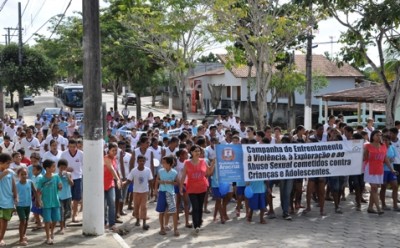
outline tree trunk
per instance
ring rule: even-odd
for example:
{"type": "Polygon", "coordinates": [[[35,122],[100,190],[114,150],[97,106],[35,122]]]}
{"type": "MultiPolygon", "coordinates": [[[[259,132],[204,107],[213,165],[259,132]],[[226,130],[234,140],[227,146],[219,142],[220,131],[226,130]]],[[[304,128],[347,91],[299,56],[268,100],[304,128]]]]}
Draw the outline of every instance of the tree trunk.
{"type": "Polygon", "coordinates": [[[136,95],[136,120],[138,120],[142,117],[141,110],[141,92],[137,92],[136,95]]]}
{"type": "Polygon", "coordinates": [[[388,93],[386,105],[386,128],[390,128],[394,127],[395,117],[395,112],[397,104],[399,100],[400,88],[400,67],[396,67],[396,78],[393,83],[391,87],[391,89],[388,93]]]}
{"type": "Polygon", "coordinates": [[[110,83],[112,83],[113,90],[114,106],[114,111],[117,111],[118,109],[118,80],[114,80],[110,83]]]}
{"type": "Polygon", "coordinates": [[[257,72],[256,73],[256,87],[257,91],[256,96],[256,107],[257,115],[255,116],[256,124],[258,130],[263,130],[268,123],[267,116],[268,116],[267,111],[268,108],[266,95],[268,87],[270,80],[270,68],[268,68],[268,72],[265,72],[264,64],[266,63],[262,62],[257,62],[256,65],[257,72]]]}
{"type": "Polygon", "coordinates": [[[253,65],[250,61],[248,64],[248,69],[247,86],[247,100],[249,108],[249,119],[251,123],[250,124],[254,125],[254,112],[252,103],[251,98],[251,82],[252,78],[251,77],[251,73],[253,65]]]}
{"type": "Polygon", "coordinates": [[[18,91],[19,99],[19,106],[17,114],[18,117],[20,115],[23,116],[24,102],[23,97],[24,99],[25,89],[22,89],[18,91]]]}
{"type": "MultiPolygon", "coordinates": [[[[186,96],[186,78],[184,73],[182,71],[180,79],[180,84],[182,88],[181,95],[180,93],[181,100],[180,98],[181,103],[182,113],[182,118],[185,120],[187,120],[187,113],[186,96]]],[[[178,87],[178,91],[179,93],[179,89],[178,87]]]]}
{"type": "Polygon", "coordinates": [[[155,107],[156,98],[156,94],[152,94],[152,102],[151,106],[154,107],[155,107]]]}

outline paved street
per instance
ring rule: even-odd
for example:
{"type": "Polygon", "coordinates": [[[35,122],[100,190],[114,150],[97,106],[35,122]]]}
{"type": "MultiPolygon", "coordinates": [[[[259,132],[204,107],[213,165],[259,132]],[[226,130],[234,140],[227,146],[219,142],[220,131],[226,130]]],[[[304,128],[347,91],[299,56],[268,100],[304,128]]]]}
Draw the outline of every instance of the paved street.
{"type": "MultiPolygon", "coordinates": [[[[179,227],[181,236],[176,239],[171,231],[165,236],[159,235],[158,215],[155,211],[155,203],[148,203],[148,211],[150,230],[145,232],[139,227],[135,227],[129,210],[129,215],[122,218],[124,222],[120,227],[130,232],[122,237],[127,247],[286,247],[315,247],[319,246],[326,247],[399,247],[400,239],[397,228],[400,224],[400,212],[387,211],[381,216],[366,213],[367,204],[363,204],[361,212],[355,212],[354,195],[347,195],[347,201],[341,203],[344,214],[335,214],[332,202],[326,202],[326,217],[319,217],[319,209],[315,207],[305,216],[301,214],[301,210],[293,216],[293,221],[282,220],[282,212],[280,208],[279,188],[275,188],[273,193],[275,197],[274,202],[275,211],[278,218],[267,221],[266,225],[257,224],[259,218],[256,212],[252,220],[256,222],[250,224],[245,221],[243,212],[241,218],[236,218],[234,213],[235,203],[229,203],[228,208],[230,220],[223,224],[212,222],[212,214],[204,214],[204,226],[198,237],[194,237],[191,230],[184,227],[184,218],[181,214],[181,223],[179,227]]],[[[122,243],[116,241],[110,233],[101,237],[91,238],[81,236],[81,226],[70,226],[65,235],[55,235],[55,247],[124,247],[122,243]]],[[[51,91],[35,98],[36,105],[25,107],[25,119],[28,121],[44,107],[52,104],[51,91]]],[[[15,215],[10,224],[10,230],[6,234],[5,241],[13,247],[17,247],[18,235],[17,218],[15,215]]],[[[31,244],[27,247],[44,247],[44,230],[32,232],[29,228],[28,235],[31,244]]],[[[108,109],[112,104],[112,95],[103,93],[108,109]]],[[[155,114],[160,115],[166,113],[166,108],[159,108],[155,114]]],[[[153,108],[143,107],[143,114],[151,111],[155,112],[153,108]]],[[[209,201],[209,209],[213,211],[214,201],[209,201]]],[[[387,197],[387,203],[391,207],[391,200],[387,197]]],[[[132,115],[135,106],[130,106],[132,115]]],[[[303,195],[303,205],[305,205],[305,195],[303,195]]],[[[148,101],[143,101],[147,106],[148,101]]],[[[368,200],[368,195],[363,196],[368,200]]]]}

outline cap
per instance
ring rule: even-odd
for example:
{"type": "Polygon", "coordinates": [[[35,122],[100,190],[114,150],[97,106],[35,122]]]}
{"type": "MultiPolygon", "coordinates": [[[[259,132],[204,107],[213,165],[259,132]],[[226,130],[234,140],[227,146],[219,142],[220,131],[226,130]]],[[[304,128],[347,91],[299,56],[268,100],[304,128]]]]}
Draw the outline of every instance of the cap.
{"type": "Polygon", "coordinates": [[[15,124],[15,120],[10,120],[10,124],[15,124]]]}

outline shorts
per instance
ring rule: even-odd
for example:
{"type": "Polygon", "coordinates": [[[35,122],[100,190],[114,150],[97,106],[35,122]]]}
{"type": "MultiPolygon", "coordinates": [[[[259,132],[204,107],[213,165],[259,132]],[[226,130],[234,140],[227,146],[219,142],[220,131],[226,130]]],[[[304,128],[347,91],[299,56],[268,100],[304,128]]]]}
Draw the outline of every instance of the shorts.
{"type": "Polygon", "coordinates": [[[247,187],[243,186],[237,186],[236,189],[236,194],[237,196],[241,196],[245,195],[244,191],[245,193],[245,188],[247,187]]]}
{"type": "Polygon", "coordinates": [[[18,215],[20,221],[24,221],[29,219],[30,213],[30,208],[29,206],[23,207],[17,206],[16,208],[18,215]]]}
{"type": "Polygon", "coordinates": [[[71,187],[72,200],[75,201],[80,201],[82,198],[82,180],[81,178],[79,179],[75,179],[73,180],[74,184],[71,187]]]}
{"type": "Polygon", "coordinates": [[[156,211],[160,213],[164,213],[164,212],[168,211],[168,213],[176,213],[177,209],[176,206],[175,195],[171,194],[170,192],[160,191],[159,190],[157,202],[156,211]]]}
{"type": "Polygon", "coordinates": [[[42,208],[40,208],[36,207],[35,202],[36,201],[34,195],[32,198],[32,204],[31,211],[32,213],[42,215],[42,208]]]}
{"type": "MultiPolygon", "coordinates": [[[[122,201],[122,189],[120,188],[114,187],[115,193],[115,199],[118,201],[122,201]]],[[[115,179],[114,182],[115,184],[113,185],[117,185],[117,183],[115,179]]]]}
{"type": "Polygon", "coordinates": [[[355,189],[362,189],[364,186],[364,178],[363,174],[359,175],[353,175],[349,176],[349,184],[355,189]]]}
{"type": "Polygon", "coordinates": [[[128,193],[133,193],[134,186],[133,183],[130,183],[128,187],[128,193]]]}
{"type": "Polygon", "coordinates": [[[57,222],[61,221],[60,208],[61,207],[54,207],[52,208],[43,208],[43,222],[47,223],[50,222],[57,222]]]}
{"type": "Polygon", "coordinates": [[[14,210],[15,209],[6,209],[0,208],[0,219],[7,220],[5,221],[9,221],[11,220],[12,214],[14,210]]]}
{"type": "Polygon", "coordinates": [[[335,176],[333,177],[329,177],[328,180],[328,184],[330,188],[331,192],[339,193],[343,189],[345,177],[343,176],[335,176]]]}
{"type": "Polygon", "coordinates": [[[61,210],[61,214],[60,212],[61,217],[61,221],[65,221],[67,219],[71,217],[71,198],[66,198],[68,199],[60,200],[61,210]]]}
{"type": "Polygon", "coordinates": [[[397,183],[397,176],[393,173],[390,171],[384,171],[384,177],[383,182],[385,183],[389,183],[393,181],[396,181],[397,183]]]}
{"type": "Polygon", "coordinates": [[[324,177],[315,177],[311,178],[308,178],[306,179],[312,182],[319,183],[324,183],[325,185],[326,181],[326,178],[324,177]]]}
{"type": "Polygon", "coordinates": [[[253,197],[252,197],[248,200],[249,202],[249,206],[251,210],[261,210],[266,208],[266,200],[265,193],[254,193],[253,197]]]}
{"type": "MultiPolygon", "coordinates": [[[[174,188],[175,194],[180,194],[180,186],[174,185],[174,188]]],[[[183,193],[186,193],[186,187],[184,184],[183,189],[183,193]]]]}
{"type": "Polygon", "coordinates": [[[219,197],[219,199],[223,198],[223,197],[220,192],[218,187],[212,187],[212,193],[213,197],[218,199],[219,197]]]}

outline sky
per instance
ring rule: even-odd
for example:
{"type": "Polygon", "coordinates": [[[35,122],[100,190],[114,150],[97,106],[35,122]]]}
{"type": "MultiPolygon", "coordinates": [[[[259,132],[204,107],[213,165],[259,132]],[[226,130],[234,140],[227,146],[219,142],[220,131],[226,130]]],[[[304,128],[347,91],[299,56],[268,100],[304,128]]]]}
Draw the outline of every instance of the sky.
{"type": "MultiPolygon", "coordinates": [[[[29,39],[47,20],[56,15],[61,14],[65,11],[69,2],[71,1],[71,4],[66,13],[66,16],[70,16],[77,11],[82,11],[82,0],[6,0],[0,0],[0,8],[5,1],[7,1],[0,13],[0,43],[4,45],[5,39],[4,35],[8,32],[3,28],[12,27],[16,27],[18,23],[18,2],[21,2],[22,10],[26,9],[22,17],[23,35],[23,40],[24,44],[29,38],[28,44],[32,45],[35,43],[33,38],[29,39]]],[[[313,42],[318,43],[323,42],[327,42],[327,44],[318,44],[318,47],[313,49],[313,54],[324,54],[326,51],[335,55],[339,52],[342,45],[337,43],[329,43],[332,41],[336,42],[339,38],[341,33],[347,30],[334,19],[328,19],[319,23],[319,28],[316,32],[313,42]]],[[[36,33],[38,33],[47,37],[51,36],[52,30],[48,30],[50,24],[48,23],[36,33]]],[[[217,45],[208,50],[207,53],[210,51],[216,53],[226,53],[222,45],[217,45]]],[[[11,37],[11,42],[17,42],[18,38],[17,36],[11,37]]],[[[102,1],[100,1],[100,7],[105,7],[108,5],[102,1]]],[[[373,52],[369,54],[373,58],[378,58],[373,52]]],[[[11,31],[11,34],[17,35],[17,31],[11,31]]],[[[297,51],[296,53],[301,53],[301,51],[297,51]]]]}

